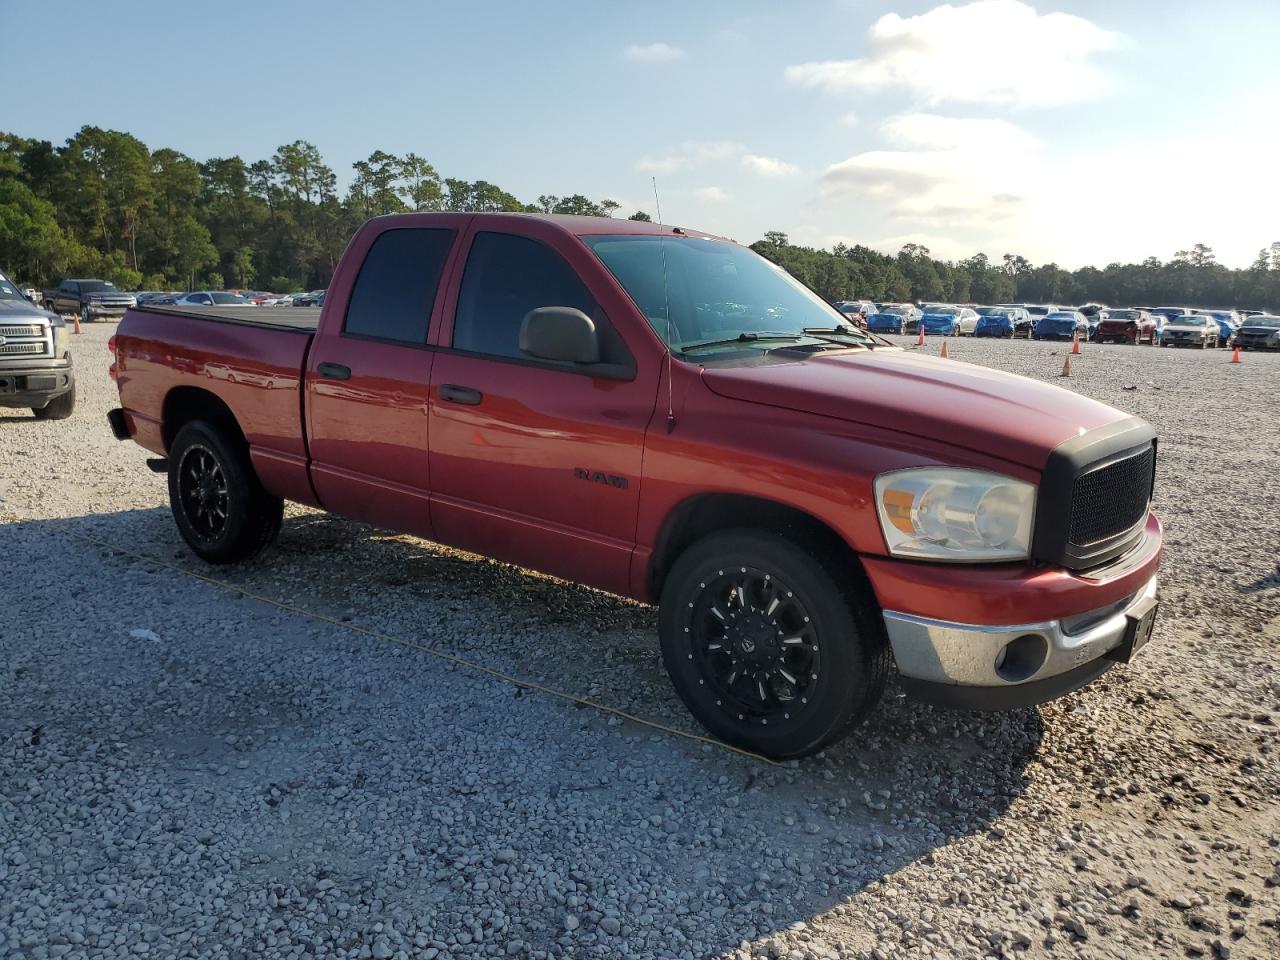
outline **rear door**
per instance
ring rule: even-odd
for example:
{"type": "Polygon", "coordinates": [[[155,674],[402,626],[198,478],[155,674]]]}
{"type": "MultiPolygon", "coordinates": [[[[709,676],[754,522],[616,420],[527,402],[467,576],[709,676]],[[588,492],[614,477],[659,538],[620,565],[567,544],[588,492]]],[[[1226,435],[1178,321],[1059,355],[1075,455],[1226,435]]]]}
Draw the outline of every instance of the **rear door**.
{"type": "Polygon", "coordinates": [[[397,226],[390,229],[365,228],[344,258],[345,277],[335,277],[321,327],[310,352],[306,377],[306,401],[311,474],[318,499],[326,509],[352,518],[427,537],[431,536],[428,396],[434,352],[428,344],[428,331],[456,239],[468,217],[463,215],[419,221],[424,226],[397,226]]]}
{"type": "Polygon", "coordinates": [[[467,242],[467,258],[455,275],[431,382],[431,463],[434,525],[439,539],[479,553],[620,592],[628,590],[630,558],[634,546],[645,430],[655,409],[658,364],[627,340],[619,315],[635,309],[578,240],[545,223],[527,220],[507,229],[477,217],[467,242]],[[596,321],[604,366],[579,370],[533,358],[519,351],[520,322],[531,309],[550,306],[576,307],[596,321]]]}

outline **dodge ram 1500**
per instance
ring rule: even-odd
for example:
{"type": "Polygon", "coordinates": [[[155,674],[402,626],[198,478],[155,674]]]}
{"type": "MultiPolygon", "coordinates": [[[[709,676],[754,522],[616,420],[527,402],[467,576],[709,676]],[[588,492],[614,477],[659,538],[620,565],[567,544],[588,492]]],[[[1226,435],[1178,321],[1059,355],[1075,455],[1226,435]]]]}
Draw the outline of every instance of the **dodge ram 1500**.
{"type": "Polygon", "coordinates": [[[121,404],[109,417],[115,434],[151,450],[167,474],[172,513],[190,549],[213,564],[245,560],[277,536],[286,498],[659,605],[659,643],[674,686],[697,719],[720,738],[775,757],[801,757],[845,735],[877,704],[893,661],[909,694],[946,704],[990,710],[1037,703],[1078,688],[1134,654],[1151,637],[1162,536],[1151,506],[1157,437],[1145,421],[1056,386],[899,348],[851,326],[840,313],[782,270],[739,244],[682,228],[612,219],[503,214],[438,213],[377,217],[357,232],[337,268],[322,309],[275,312],[144,307],[128,311],[111,345],[121,404]]]}

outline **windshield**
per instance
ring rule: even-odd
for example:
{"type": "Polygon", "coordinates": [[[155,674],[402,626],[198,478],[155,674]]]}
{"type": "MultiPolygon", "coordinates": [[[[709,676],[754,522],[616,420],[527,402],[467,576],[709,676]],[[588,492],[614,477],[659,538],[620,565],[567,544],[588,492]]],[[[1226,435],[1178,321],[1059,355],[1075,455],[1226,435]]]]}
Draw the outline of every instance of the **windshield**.
{"type": "Polygon", "coordinates": [[[1109,314],[1109,319],[1135,320],[1139,318],[1137,311],[1131,310],[1112,310],[1109,314]]]}
{"type": "Polygon", "coordinates": [[[2,273],[0,273],[0,300],[14,300],[25,301],[26,299],[12,282],[2,273]]]}
{"type": "Polygon", "coordinates": [[[777,266],[747,248],[724,241],[696,238],[669,238],[660,236],[602,235],[582,238],[620,283],[660,337],[678,351],[716,345],[732,348],[740,337],[743,342],[777,336],[786,339],[822,339],[806,336],[805,331],[848,329],[850,342],[873,343],[873,339],[853,329],[842,314],[777,266]]]}
{"type": "Polygon", "coordinates": [[[1011,309],[988,307],[978,308],[978,312],[981,316],[988,317],[1007,318],[1012,316],[1013,312],[1011,309]]]}
{"type": "Polygon", "coordinates": [[[210,294],[214,304],[241,304],[246,302],[244,298],[234,294],[218,292],[214,292],[210,294]]]}
{"type": "Polygon", "coordinates": [[[1065,312],[1055,312],[1047,314],[1046,319],[1061,320],[1067,320],[1074,321],[1076,318],[1074,314],[1065,312]]]}
{"type": "Polygon", "coordinates": [[[1026,308],[1029,314],[1033,315],[1042,316],[1047,315],[1050,311],[1045,307],[1030,306],[1026,308]]]}
{"type": "Polygon", "coordinates": [[[1209,318],[1198,315],[1185,315],[1181,316],[1173,316],[1169,318],[1169,323],[1174,325],[1203,326],[1209,318]]]}
{"type": "Polygon", "coordinates": [[[1280,317],[1274,316],[1255,316],[1248,320],[1247,325],[1253,327],[1269,327],[1273,328],[1280,327],[1280,317]]]}
{"type": "Polygon", "coordinates": [[[105,281],[80,281],[80,293],[109,292],[115,292],[117,289],[113,283],[105,281]]]}
{"type": "Polygon", "coordinates": [[[954,316],[960,314],[960,309],[955,307],[933,307],[926,310],[929,315],[936,316],[954,316]]]}

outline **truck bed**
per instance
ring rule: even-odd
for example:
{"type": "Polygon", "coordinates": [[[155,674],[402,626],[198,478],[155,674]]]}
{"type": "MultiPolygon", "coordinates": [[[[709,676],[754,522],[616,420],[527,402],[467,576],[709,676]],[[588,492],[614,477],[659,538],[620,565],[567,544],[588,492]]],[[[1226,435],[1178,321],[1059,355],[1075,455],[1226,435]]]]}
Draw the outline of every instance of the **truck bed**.
{"type": "Polygon", "coordinates": [[[270,307],[170,305],[156,305],[146,304],[133,308],[139,312],[177,316],[279,330],[288,330],[313,334],[317,329],[322,307],[270,307]]]}

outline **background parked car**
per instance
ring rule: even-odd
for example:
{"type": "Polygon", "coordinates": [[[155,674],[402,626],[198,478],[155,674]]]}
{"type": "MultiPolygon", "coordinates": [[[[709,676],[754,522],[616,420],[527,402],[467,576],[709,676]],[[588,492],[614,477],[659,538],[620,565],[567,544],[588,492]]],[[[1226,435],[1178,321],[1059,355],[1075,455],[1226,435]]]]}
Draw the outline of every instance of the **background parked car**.
{"type": "Polygon", "coordinates": [[[1159,342],[1161,346],[1198,346],[1202,349],[1216,347],[1218,342],[1219,328],[1217,321],[1209,316],[1189,313],[1169,317],[1160,333],[1159,342]]]}
{"type": "Polygon", "coordinates": [[[102,319],[119,319],[127,309],[134,306],[136,302],[132,294],[121,291],[111,282],[99,279],[68,279],[62,281],[57,288],[44,291],[44,308],[60,315],[77,314],[87,321],[102,319]]]}
{"type": "Polygon", "coordinates": [[[1218,347],[1232,347],[1235,343],[1238,330],[1241,325],[1241,318],[1235,310],[1196,310],[1195,313],[1212,317],[1219,324],[1219,332],[1218,347]]]}
{"type": "Polygon", "coordinates": [[[1100,321],[1093,338],[1099,342],[1139,344],[1144,342],[1154,344],[1156,335],[1156,321],[1148,312],[1138,309],[1109,309],[1107,319],[1100,321]]]}
{"type": "Polygon", "coordinates": [[[1082,339],[1088,336],[1088,322],[1085,316],[1076,310],[1057,310],[1047,314],[1037,322],[1032,335],[1037,340],[1071,339],[1078,334],[1082,339]]]}
{"type": "Polygon", "coordinates": [[[901,334],[917,332],[920,318],[920,311],[912,305],[884,304],[867,318],[867,329],[872,332],[901,334]]]}
{"type": "Polygon", "coordinates": [[[1280,316],[1268,315],[1253,315],[1246,319],[1237,334],[1237,343],[1243,350],[1262,349],[1280,349],[1280,316]]]}
{"type": "Polygon", "coordinates": [[[193,291],[174,298],[174,304],[180,306],[207,306],[211,305],[228,306],[255,306],[237,294],[221,291],[193,291]]]}
{"type": "Polygon", "coordinates": [[[1096,339],[1097,331],[1101,324],[1110,318],[1111,313],[1110,308],[1102,308],[1095,311],[1091,314],[1085,314],[1088,327],[1088,339],[1092,341],[1096,339]]]}
{"type": "Polygon", "coordinates": [[[885,311],[877,311],[867,318],[867,331],[878,333],[901,334],[905,332],[905,319],[903,314],[885,311]]]}
{"type": "Polygon", "coordinates": [[[971,308],[949,305],[931,305],[924,310],[921,322],[926,334],[957,336],[973,333],[976,328],[978,317],[977,313],[971,308]]]}
{"type": "Polygon", "coordinates": [[[1029,316],[1023,308],[1007,307],[979,307],[976,311],[978,318],[974,331],[974,336],[1013,338],[1016,334],[1019,320],[1029,327],[1029,316]]]}
{"type": "MultiPolygon", "coordinates": [[[[1170,318],[1190,315],[1191,309],[1184,307],[1164,307],[1153,307],[1149,311],[1153,317],[1162,318],[1167,322],[1170,318]]],[[[1165,325],[1161,322],[1159,326],[1163,327],[1165,325]]]]}
{"type": "Polygon", "coordinates": [[[292,306],[298,307],[307,306],[315,306],[321,304],[325,290],[321,289],[305,293],[294,295],[292,299],[292,306]]]}

